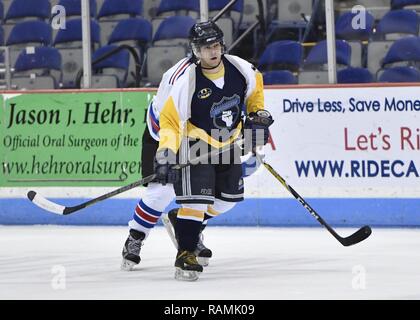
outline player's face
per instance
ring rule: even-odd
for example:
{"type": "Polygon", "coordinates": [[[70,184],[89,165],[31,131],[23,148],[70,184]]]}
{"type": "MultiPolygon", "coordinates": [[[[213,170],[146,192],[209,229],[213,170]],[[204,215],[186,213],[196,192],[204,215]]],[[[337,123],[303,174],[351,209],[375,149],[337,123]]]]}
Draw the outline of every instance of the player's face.
{"type": "Polygon", "coordinates": [[[220,43],[212,43],[214,44],[207,45],[200,48],[200,56],[201,64],[205,67],[216,67],[220,62],[222,54],[222,44],[220,43]]]}

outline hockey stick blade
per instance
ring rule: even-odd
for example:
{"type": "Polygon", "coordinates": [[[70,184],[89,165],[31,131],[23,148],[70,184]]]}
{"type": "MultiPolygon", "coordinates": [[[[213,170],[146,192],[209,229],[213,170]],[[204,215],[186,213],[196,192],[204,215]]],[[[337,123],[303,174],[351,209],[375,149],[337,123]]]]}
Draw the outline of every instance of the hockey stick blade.
{"type": "Polygon", "coordinates": [[[265,162],[260,154],[256,153],[256,157],[277,180],[281,183],[310,214],[322,225],[344,246],[350,246],[358,243],[364,240],[369,237],[372,232],[371,228],[369,226],[365,226],[361,228],[357,231],[351,235],[347,237],[341,237],[303,198],[294,190],[278,172],[274,170],[272,166],[265,162]]]}
{"type": "Polygon", "coordinates": [[[32,190],[28,192],[27,196],[32,203],[45,210],[59,215],[63,215],[66,207],[63,206],[50,201],[33,191],[32,190]]]}
{"type": "Polygon", "coordinates": [[[345,246],[350,246],[358,243],[364,240],[370,236],[372,232],[371,228],[370,227],[366,225],[361,228],[351,235],[347,237],[343,238],[341,238],[340,242],[345,246]]]}
{"type": "Polygon", "coordinates": [[[98,197],[85,202],[78,205],[69,207],[60,205],[53,202],[47,199],[36,192],[32,190],[28,192],[27,196],[30,201],[39,207],[47,211],[60,215],[67,215],[80,210],[101,201],[141,185],[151,182],[155,177],[155,173],[133,183],[122,187],[98,197]]]}

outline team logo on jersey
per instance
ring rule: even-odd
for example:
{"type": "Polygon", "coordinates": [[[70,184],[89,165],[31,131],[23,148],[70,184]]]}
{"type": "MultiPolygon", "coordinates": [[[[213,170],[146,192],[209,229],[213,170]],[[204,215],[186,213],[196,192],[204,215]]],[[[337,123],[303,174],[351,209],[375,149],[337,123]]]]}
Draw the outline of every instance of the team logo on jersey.
{"type": "Polygon", "coordinates": [[[209,88],[205,88],[201,90],[200,90],[197,95],[198,98],[201,99],[205,99],[209,97],[212,93],[212,90],[209,88]]]}
{"type": "Polygon", "coordinates": [[[213,104],[210,111],[210,115],[213,121],[214,126],[219,129],[231,129],[235,125],[236,125],[240,115],[240,97],[236,94],[231,97],[223,97],[221,101],[213,104]]]}

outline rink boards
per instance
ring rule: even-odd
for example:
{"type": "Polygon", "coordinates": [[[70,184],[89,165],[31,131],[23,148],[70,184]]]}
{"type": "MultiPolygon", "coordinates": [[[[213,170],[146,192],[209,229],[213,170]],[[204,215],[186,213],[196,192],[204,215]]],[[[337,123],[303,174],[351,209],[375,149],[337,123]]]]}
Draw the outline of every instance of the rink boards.
{"type": "MultiPolygon", "coordinates": [[[[266,159],[293,188],[330,224],[343,226],[365,224],[388,226],[420,226],[420,125],[419,116],[420,112],[419,85],[404,85],[359,87],[355,86],[269,87],[265,90],[266,108],[270,110],[275,121],[270,131],[271,137],[269,144],[265,147],[266,159]]],[[[88,225],[125,225],[130,218],[142,189],[103,202],[66,217],[50,214],[37,208],[24,197],[30,188],[38,191],[63,205],[74,205],[139,179],[140,135],[144,127],[145,109],[154,92],[137,90],[110,91],[86,91],[73,94],[65,92],[2,95],[3,107],[0,114],[2,175],[0,179],[0,224],[42,224],[46,223],[88,225]]],[[[262,167],[245,180],[245,201],[237,205],[232,211],[213,220],[213,224],[222,225],[299,226],[318,225],[314,218],[262,167]]]]}

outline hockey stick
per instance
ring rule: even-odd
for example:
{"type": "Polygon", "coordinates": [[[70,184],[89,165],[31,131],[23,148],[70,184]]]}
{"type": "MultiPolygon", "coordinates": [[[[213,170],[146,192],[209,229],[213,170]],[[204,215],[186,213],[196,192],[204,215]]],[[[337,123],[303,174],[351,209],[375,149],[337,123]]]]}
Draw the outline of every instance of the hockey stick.
{"type": "MultiPolygon", "coordinates": [[[[155,173],[142,179],[95,198],[75,206],[63,206],[53,202],[47,199],[35,191],[31,190],[28,192],[27,196],[30,201],[39,207],[47,211],[60,215],[67,215],[75,212],[85,208],[99,202],[124,192],[134,188],[148,183],[152,181],[156,177],[155,173]]],[[[223,148],[210,152],[191,160],[188,163],[176,165],[176,169],[181,169],[188,166],[203,162],[207,160],[211,157],[216,156],[232,149],[233,146],[242,144],[243,141],[240,139],[229,145],[228,148],[223,148]]]]}
{"type": "Polygon", "coordinates": [[[347,237],[343,237],[339,236],[331,226],[326,222],[323,219],[298,193],[272,168],[272,166],[265,162],[262,158],[260,154],[256,153],[256,155],[259,160],[276,179],[294,196],[311,215],[333,235],[343,246],[350,246],[358,243],[364,240],[369,237],[372,232],[371,228],[368,226],[364,226],[351,235],[347,237]]]}

